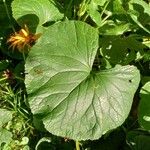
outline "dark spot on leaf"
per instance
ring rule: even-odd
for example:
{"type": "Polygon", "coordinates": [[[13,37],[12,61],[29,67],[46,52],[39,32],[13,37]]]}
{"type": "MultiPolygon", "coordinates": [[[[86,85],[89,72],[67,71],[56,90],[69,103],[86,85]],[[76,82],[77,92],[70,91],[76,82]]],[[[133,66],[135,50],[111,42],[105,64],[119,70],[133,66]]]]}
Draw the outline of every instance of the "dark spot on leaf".
{"type": "Polygon", "coordinates": [[[38,69],[34,69],[34,71],[38,74],[42,74],[44,72],[42,70],[38,69]]]}
{"type": "Polygon", "coordinates": [[[132,83],[132,80],[129,80],[130,83],[132,83]]]}

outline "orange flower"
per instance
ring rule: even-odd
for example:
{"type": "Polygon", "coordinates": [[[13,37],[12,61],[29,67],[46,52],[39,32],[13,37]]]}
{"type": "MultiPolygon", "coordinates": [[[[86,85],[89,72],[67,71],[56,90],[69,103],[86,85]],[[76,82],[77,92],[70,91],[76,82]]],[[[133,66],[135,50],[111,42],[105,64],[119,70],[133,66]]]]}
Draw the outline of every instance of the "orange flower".
{"type": "Polygon", "coordinates": [[[38,39],[41,35],[41,33],[37,34],[29,33],[28,27],[25,25],[24,29],[22,29],[18,32],[16,32],[12,35],[10,37],[7,41],[7,43],[10,43],[10,47],[8,48],[12,47],[13,51],[16,47],[20,52],[23,52],[26,46],[28,49],[31,48],[35,43],[37,39],[38,41],[38,39]]]}

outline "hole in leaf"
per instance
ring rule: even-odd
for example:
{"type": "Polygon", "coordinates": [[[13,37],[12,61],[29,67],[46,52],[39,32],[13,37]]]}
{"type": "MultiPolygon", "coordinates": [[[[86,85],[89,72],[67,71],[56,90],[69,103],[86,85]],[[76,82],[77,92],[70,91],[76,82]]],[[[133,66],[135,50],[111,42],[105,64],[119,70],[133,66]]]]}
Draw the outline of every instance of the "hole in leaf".
{"type": "Polygon", "coordinates": [[[129,80],[130,83],[132,83],[132,80],[129,80]]]}

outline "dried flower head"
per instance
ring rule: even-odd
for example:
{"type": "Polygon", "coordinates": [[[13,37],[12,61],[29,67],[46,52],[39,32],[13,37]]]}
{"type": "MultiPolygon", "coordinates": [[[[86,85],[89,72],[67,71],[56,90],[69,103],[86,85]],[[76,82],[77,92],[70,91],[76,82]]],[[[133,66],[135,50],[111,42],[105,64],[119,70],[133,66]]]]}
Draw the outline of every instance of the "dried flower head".
{"type": "Polygon", "coordinates": [[[10,43],[10,47],[8,48],[12,47],[13,51],[16,47],[20,52],[24,52],[26,46],[28,49],[32,47],[41,35],[41,33],[37,34],[30,33],[27,26],[25,25],[24,29],[22,29],[18,32],[16,32],[12,35],[10,37],[7,41],[7,43],[10,43]]]}
{"type": "Polygon", "coordinates": [[[2,76],[6,78],[7,79],[13,79],[14,78],[13,73],[9,70],[8,69],[4,71],[2,76]]]}

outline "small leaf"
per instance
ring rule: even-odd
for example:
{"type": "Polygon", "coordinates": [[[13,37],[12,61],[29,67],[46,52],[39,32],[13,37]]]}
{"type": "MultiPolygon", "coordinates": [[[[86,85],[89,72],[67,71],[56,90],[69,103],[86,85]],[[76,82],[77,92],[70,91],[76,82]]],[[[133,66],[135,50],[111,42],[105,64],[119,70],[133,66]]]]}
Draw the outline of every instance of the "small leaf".
{"type": "Polygon", "coordinates": [[[12,137],[12,136],[11,132],[8,131],[4,128],[3,127],[5,124],[9,122],[12,118],[12,112],[4,109],[0,109],[0,148],[2,143],[7,143],[7,144],[11,141],[12,137]]]}
{"type": "Polygon", "coordinates": [[[104,4],[109,0],[93,0],[94,3],[100,6],[104,6],[104,4]]]}
{"type": "Polygon", "coordinates": [[[77,21],[67,21],[55,24],[48,28],[41,38],[41,40],[34,46],[30,52],[26,62],[26,72],[28,73],[25,80],[30,107],[32,112],[37,118],[42,120],[47,130],[56,135],[78,140],[97,139],[107,132],[121,125],[127,117],[131,107],[134,94],[138,86],[140,78],[138,70],[132,66],[117,66],[112,69],[98,72],[94,72],[92,68],[98,47],[98,31],[85,23],[77,21]]]}
{"type": "Polygon", "coordinates": [[[142,88],[140,92],[141,102],[140,100],[139,111],[138,115],[139,117],[139,122],[141,126],[148,130],[150,130],[150,82],[147,82],[142,88]]]}
{"type": "Polygon", "coordinates": [[[20,141],[19,145],[27,145],[29,141],[29,138],[27,137],[23,137],[21,143],[20,141]]]}
{"type": "Polygon", "coordinates": [[[30,147],[27,145],[23,147],[23,150],[30,150],[30,147]]]}
{"type": "Polygon", "coordinates": [[[51,138],[49,137],[43,137],[43,138],[39,140],[35,148],[35,150],[39,150],[40,148],[41,143],[45,142],[44,143],[46,142],[47,143],[51,143],[51,138]]]}
{"type": "Polygon", "coordinates": [[[115,0],[111,1],[110,5],[111,3],[110,7],[113,7],[112,8],[113,14],[124,14],[125,12],[124,7],[123,9],[122,2],[123,4],[122,0],[115,0]],[[113,6],[111,6],[111,5],[112,5],[113,6]]]}
{"type": "Polygon", "coordinates": [[[100,26],[102,22],[100,13],[98,11],[98,7],[96,3],[93,2],[95,1],[91,1],[89,5],[88,6],[88,11],[87,11],[90,16],[95,23],[99,26],[100,26]]]}
{"type": "Polygon", "coordinates": [[[6,130],[7,129],[0,128],[0,146],[1,148],[1,144],[4,143],[9,144],[11,142],[12,138],[12,133],[6,130]]]}
{"type": "Polygon", "coordinates": [[[8,122],[12,119],[12,112],[4,109],[0,109],[0,128],[5,124],[8,122]]]}
{"type": "Polygon", "coordinates": [[[129,27],[130,27],[128,23],[124,24],[125,23],[118,24],[114,24],[114,22],[109,23],[111,22],[108,22],[108,23],[104,25],[104,26],[99,29],[100,34],[109,35],[122,35],[122,34],[130,29],[129,27]]]}
{"type": "Polygon", "coordinates": [[[131,0],[129,3],[129,10],[128,12],[133,21],[141,28],[148,33],[150,33],[149,29],[145,27],[147,26],[145,25],[149,26],[150,18],[150,7],[146,2],[139,0],[131,0]]]}

